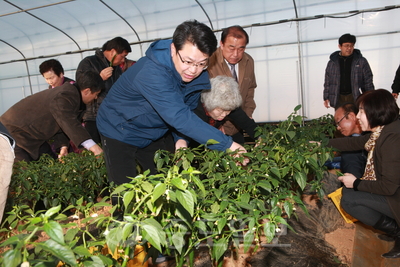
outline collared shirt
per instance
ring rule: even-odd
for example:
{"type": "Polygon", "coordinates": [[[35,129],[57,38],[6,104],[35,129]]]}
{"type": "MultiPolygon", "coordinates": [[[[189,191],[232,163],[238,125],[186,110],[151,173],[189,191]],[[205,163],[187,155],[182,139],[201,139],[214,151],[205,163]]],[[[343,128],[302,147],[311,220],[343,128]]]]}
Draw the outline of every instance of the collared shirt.
{"type": "MultiPolygon", "coordinates": [[[[239,71],[238,64],[239,63],[235,64],[235,70],[238,81],[239,79],[239,71]]],[[[231,70],[230,64],[225,58],[224,60],[226,63],[230,71],[230,68],[231,70]]]]}

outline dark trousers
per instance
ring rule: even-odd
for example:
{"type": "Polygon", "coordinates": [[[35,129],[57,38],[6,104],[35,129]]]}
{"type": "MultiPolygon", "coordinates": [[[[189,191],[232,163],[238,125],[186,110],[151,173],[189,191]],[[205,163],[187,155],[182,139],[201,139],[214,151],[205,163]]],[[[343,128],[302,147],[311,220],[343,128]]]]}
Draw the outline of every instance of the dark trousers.
{"type": "Polygon", "coordinates": [[[96,121],[85,121],[85,127],[88,132],[90,135],[93,141],[97,144],[101,143],[101,138],[97,128],[96,121]]]}
{"type": "Polygon", "coordinates": [[[383,214],[387,216],[394,219],[393,213],[392,213],[385,196],[360,191],[356,191],[343,187],[341,205],[346,212],[352,216],[365,224],[370,226],[374,226],[383,214]]]}
{"type": "MultiPolygon", "coordinates": [[[[38,160],[38,158],[36,159],[32,158],[30,154],[25,150],[17,145],[16,144],[14,151],[15,157],[14,162],[18,162],[23,160],[27,162],[38,160]]],[[[42,144],[39,149],[39,159],[42,154],[49,154],[52,158],[57,159],[58,157],[53,151],[49,143],[46,142],[42,144]]]]}
{"type": "Polygon", "coordinates": [[[145,148],[141,148],[101,135],[101,141],[104,154],[109,181],[119,185],[123,183],[127,183],[131,181],[129,177],[133,178],[138,175],[137,167],[139,164],[141,171],[150,170],[150,174],[156,174],[156,166],[154,160],[154,155],[157,150],[162,149],[167,149],[171,147],[172,136],[167,136],[153,142],[145,148]]]}

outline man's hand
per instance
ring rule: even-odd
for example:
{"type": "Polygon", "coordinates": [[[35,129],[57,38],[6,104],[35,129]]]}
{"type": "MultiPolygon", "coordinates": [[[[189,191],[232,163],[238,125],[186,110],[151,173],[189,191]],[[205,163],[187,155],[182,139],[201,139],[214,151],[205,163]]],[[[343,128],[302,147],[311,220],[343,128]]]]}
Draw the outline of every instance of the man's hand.
{"type": "Polygon", "coordinates": [[[103,80],[104,81],[111,77],[112,76],[113,68],[114,67],[108,67],[104,69],[100,72],[100,75],[103,80]]]}
{"type": "Polygon", "coordinates": [[[95,157],[96,156],[102,153],[103,151],[99,145],[96,144],[92,146],[92,148],[91,146],[89,150],[94,153],[95,157]]]}
{"type": "MultiPolygon", "coordinates": [[[[247,151],[244,147],[239,144],[235,142],[234,141],[229,149],[233,151],[238,151],[238,153],[233,156],[235,157],[239,157],[241,153],[246,153],[247,151]]],[[[245,166],[249,163],[249,159],[245,157],[243,161],[242,165],[245,166]]]]}
{"type": "Polygon", "coordinates": [[[338,177],[339,180],[343,183],[346,188],[353,188],[354,180],[355,182],[356,178],[353,174],[349,173],[346,173],[342,176],[338,177]]]}
{"type": "Polygon", "coordinates": [[[68,147],[66,146],[64,146],[60,148],[60,152],[58,156],[58,158],[60,158],[67,155],[68,153],[68,147]]]}
{"type": "Polygon", "coordinates": [[[175,144],[175,151],[176,151],[181,148],[187,148],[188,146],[187,142],[183,139],[179,139],[175,144]]]}
{"type": "Polygon", "coordinates": [[[324,106],[327,108],[331,107],[330,106],[330,102],[328,99],[324,101],[324,106]]]}
{"type": "Polygon", "coordinates": [[[398,93],[392,93],[392,94],[395,99],[396,101],[398,97],[398,93]]]}

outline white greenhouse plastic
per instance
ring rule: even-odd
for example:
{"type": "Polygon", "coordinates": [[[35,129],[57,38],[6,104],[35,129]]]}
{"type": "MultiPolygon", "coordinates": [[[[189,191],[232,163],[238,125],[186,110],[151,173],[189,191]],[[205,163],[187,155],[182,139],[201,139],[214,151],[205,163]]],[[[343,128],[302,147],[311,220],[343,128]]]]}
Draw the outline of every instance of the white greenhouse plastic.
{"type": "Polygon", "coordinates": [[[176,26],[187,19],[196,19],[210,26],[216,33],[219,41],[221,28],[237,24],[243,26],[249,34],[250,41],[246,50],[255,60],[257,85],[255,98],[257,105],[254,115],[255,122],[267,122],[284,120],[299,103],[303,105],[302,114],[310,119],[334,112],[332,108],[327,110],[323,105],[322,97],[325,68],[331,53],[338,49],[337,40],[343,33],[350,33],[357,36],[356,46],[368,60],[374,75],[375,88],[390,89],[396,70],[400,63],[400,1],[390,0],[74,0],[61,1],[53,0],[5,0],[0,2],[0,114],[4,113],[8,108],[24,97],[47,88],[44,78],[39,73],[39,64],[49,58],[58,59],[64,67],[66,76],[74,79],[77,66],[81,59],[94,53],[94,48],[101,47],[104,42],[117,36],[123,37],[131,43],[132,51],[127,57],[136,60],[142,56],[151,42],[160,38],[170,38],[176,26]]]}

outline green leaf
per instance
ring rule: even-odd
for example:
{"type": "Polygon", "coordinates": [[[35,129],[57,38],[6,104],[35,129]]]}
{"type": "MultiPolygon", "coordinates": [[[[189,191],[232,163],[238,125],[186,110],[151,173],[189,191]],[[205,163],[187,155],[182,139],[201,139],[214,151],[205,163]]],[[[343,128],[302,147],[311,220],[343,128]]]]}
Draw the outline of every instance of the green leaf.
{"type": "Polygon", "coordinates": [[[93,256],[89,259],[91,259],[91,261],[87,260],[84,261],[83,264],[84,267],[104,267],[105,265],[103,259],[97,256],[93,256]]]}
{"type": "Polygon", "coordinates": [[[267,242],[270,243],[274,237],[275,235],[275,224],[274,224],[270,222],[266,222],[264,225],[264,233],[267,239],[267,242]]]}
{"type": "Polygon", "coordinates": [[[74,267],[77,266],[77,262],[75,256],[73,252],[68,246],[62,245],[58,243],[51,239],[49,239],[43,243],[39,243],[38,246],[40,246],[45,250],[49,252],[53,255],[58,258],[62,261],[74,267]]]}
{"type": "Polygon", "coordinates": [[[177,232],[173,234],[172,238],[172,242],[175,248],[178,252],[180,254],[182,254],[182,250],[185,243],[184,236],[185,238],[185,233],[181,232],[177,232]]]}
{"type": "Polygon", "coordinates": [[[134,196],[135,191],[127,191],[123,196],[123,203],[126,211],[127,209],[128,211],[128,207],[132,200],[134,196]]]}
{"type": "Polygon", "coordinates": [[[219,142],[213,139],[209,139],[206,144],[207,145],[212,145],[220,143],[219,142]]]}
{"type": "Polygon", "coordinates": [[[20,265],[22,261],[22,255],[20,250],[12,249],[10,249],[3,254],[3,261],[4,267],[16,267],[20,265]]]}
{"type": "Polygon", "coordinates": [[[302,116],[298,115],[299,116],[295,116],[293,120],[299,124],[301,125],[302,123],[302,116]]]}
{"type": "Polygon", "coordinates": [[[161,226],[157,221],[152,218],[149,218],[142,222],[141,228],[142,230],[142,235],[145,240],[148,240],[149,243],[159,251],[161,252],[162,250],[161,246],[166,245],[165,233],[161,226]]]}
{"type": "Polygon", "coordinates": [[[191,178],[193,181],[201,191],[203,196],[207,195],[206,194],[205,188],[201,180],[195,175],[191,175],[191,178]]]}
{"type": "Polygon", "coordinates": [[[123,240],[127,240],[127,239],[132,232],[133,230],[134,224],[132,223],[128,223],[124,225],[122,231],[122,238],[123,240]]]}
{"type": "Polygon", "coordinates": [[[65,245],[64,236],[63,231],[61,226],[58,222],[52,221],[48,223],[45,223],[43,228],[47,235],[53,240],[62,245],[65,245]]]}
{"type": "Polygon", "coordinates": [[[75,253],[82,256],[86,256],[88,257],[92,256],[92,255],[88,249],[83,246],[78,246],[74,248],[73,251],[75,253]]]}
{"type": "Polygon", "coordinates": [[[294,177],[301,189],[304,190],[305,186],[306,186],[307,178],[306,174],[302,172],[296,172],[295,174],[294,172],[294,177]]]}
{"type": "Polygon", "coordinates": [[[221,234],[222,230],[223,230],[227,223],[227,219],[224,217],[220,219],[217,222],[218,233],[221,234]]]}
{"type": "Polygon", "coordinates": [[[297,105],[294,109],[294,112],[296,112],[301,108],[301,104],[297,105]]]}
{"type": "Polygon", "coordinates": [[[264,180],[262,180],[258,182],[257,185],[257,186],[262,188],[268,191],[269,192],[271,192],[271,185],[268,181],[264,180]]]}
{"type": "Polygon", "coordinates": [[[198,232],[201,234],[206,234],[207,232],[207,226],[204,221],[200,220],[198,220],[194,222],[194,227],[200,229],[198,230],[202,230],[198,232]]]}
{"type": "Polygon", "coordinates": [[[159,183],[155,186],[152,197],[152,201],[153,203],[161,196],[165,193],[166,189],[166,185],[163,183],[159,183]]]}
{"type": "Polygon", "coordinates": [[[251,211],[253,210],[253,206],[247,203],[240,201],[241,202],[236,202],[236,204],[240,207],[251,211]]]}
{"type": "Polygon", "coordinates": [[[177,191],[176,194],[177,200],[192,217],[194,213],[194,201],[193,196],[190,191],[186,190],[184,191],[177,191]]]}
{"type": "Polygon", "coordinates": [[[295,137],[296,133],[297,132],[291,131],[287,131],[287,134],[291,140],[292,139],[295,137]]]}
{"type": "Polygon", "coordinates": [[[211,206],[211,212],[217,214],[219,213],[220,209],[220,205],[216,202],[214,202],[211,206]]]}
{"type": "Polygon", "coordinates": [[[250,200],[250,195],[249,193],[245,193],[240,196],[241,202],[243,202],[248,203],[250,200]]]}
{"type": "Polygon", "coordinates": [[[293,212],[293,206],[291,202],[287,201],[285,201],[284,204],[284,209],[288,216],[290,218],[293,212]]]}
{"type": "Polygon", "coordinates": [[[314,169],[319,169],[318,163],[317,162],[314,158],[310,157],[309,159],[308,157],[308,160],[311,165],[314,169]]]}
{"type": "Polygon", "coordinates": [[[181,190],[186,190],[188,183],[185,179],[177,177],[176,177],[172,179],[171,178],[171,183],[176,187],[181,190]]]}
{"type": "Polygon", "coordinates": [[[246,253],[248,251],[252,244],[254,239],[254,231],[251,229],[245,233],[244,238],[244,252],[246,253]]]}
{"type": "Polygon", "coordinates": [[[144,190],[148,193],[151,193],[153,190],[153,185],[150,183],[146,181],[145,181],[143,182],[142,182],[141,186],[143,189],[144,190]]]}
{"type": "Polygon", "coordinates": [[[13,236],[4,241],[5,242],[0,243],[0,247],[16,244],[21,241],[19,240],[24,238],[20,238],[24,235],[15,235],[17,236],[13,236]]]}
{"type": "Polygon", "coordinates": [[[107,245],[111,251],[115,251],[115,250],[122,240],[122,235],[121,228],[113,228],[107,233],[106,237],[106,241],[107,245]]]}
{"type": "Polygon", "coordinates": [[[214,242],[213,246],[212,251],[214,258],[215,261],[219,261],[220,259],[224,254],[227,249],[228,245],[228,243],[225,237],[223,237],[218,240],[214,240],[214,242]]]}
{"type": "Polygon", "coordinates": [[[47,212],[43,215],[46,217],[50,217],[55,214],[59,212],[61,208],[61,205],[56,206],[58,207],[53,207],[46,211],[47,212]]]}
{"type": "Polygon", "coordinates": [[[276,167],[272,167],[270,170],[273,174],[279,178],[281,178],[280,172],[278,168],[276,167]]]}
{"type": "Polygon", "coordinates": [[[229,202],[225,200],[223,200],[220,205],[220,211],[217,213],[222,213],[227,207],[229,204],[229,202]]]}

